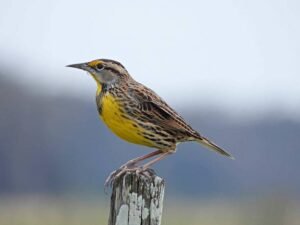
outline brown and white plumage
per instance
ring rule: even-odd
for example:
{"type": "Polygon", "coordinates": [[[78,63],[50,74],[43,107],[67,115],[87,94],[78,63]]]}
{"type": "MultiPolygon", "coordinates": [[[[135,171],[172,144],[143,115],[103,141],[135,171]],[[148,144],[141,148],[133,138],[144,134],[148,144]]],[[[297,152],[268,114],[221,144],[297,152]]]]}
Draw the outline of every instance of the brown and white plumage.
{"type": "Polygon", "coordinates": [[[197,132],[173,109],[160,97],[152,90],[134,80],[129,74],[123,65],[116,61],[105,59],[99,59],[87,63],[75,64],[70,66],[88,71],[97,83],[98,87],[96,99],[99,115],[107,126],[118,136],[132,143],[139,144],[158,149],[157,151],[130,161],[123,166],[122,169],[135,168],[136,163],[156,155],[160,155],[155,159],[144,165],[144,169],[171,153],[175,152],[176,146],[179,143],[189,141],[195,141],[200,143],[212,150],[224,155],[232,158],[230,154],[197,132]]]}

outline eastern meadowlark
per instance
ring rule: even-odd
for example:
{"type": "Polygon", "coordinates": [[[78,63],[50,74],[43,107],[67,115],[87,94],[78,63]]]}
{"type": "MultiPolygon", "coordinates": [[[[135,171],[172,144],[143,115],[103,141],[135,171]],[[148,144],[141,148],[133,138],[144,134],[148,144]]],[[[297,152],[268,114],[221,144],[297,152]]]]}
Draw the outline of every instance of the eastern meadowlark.
{"type": "Polygon", "coordinates": [[[212,150],[224,155],[233,158],[230,154],[203,136],[186,123],[183,118],[152,90],[140,83],[134,80],[123,65],[117,61],[106,59],[98,59],[86,63],[74,64],[67,66],[85,70],[93,77],[97,84],[96,101],[97,107],[100,117],[107,126],[119,137],[129,142],[146,146],[158,149],[148,154],[129,161],[118,170],[111,174],[109,180],[121,173],[125,171],[138,169],[144,171],[156,162],[175,152],[178,143],[189,141],[195,141],[200,143],[212,150]],[[158,157],[140,167],[136,167],[138,163],[154,156],[158,157]]]}

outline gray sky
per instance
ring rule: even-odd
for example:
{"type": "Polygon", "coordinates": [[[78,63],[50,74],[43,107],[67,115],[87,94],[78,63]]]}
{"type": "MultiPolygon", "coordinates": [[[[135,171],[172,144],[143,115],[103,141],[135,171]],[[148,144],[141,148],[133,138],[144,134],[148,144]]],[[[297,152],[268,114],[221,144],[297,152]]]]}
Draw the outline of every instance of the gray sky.
{"type": "Polygon", "coordinates": [[[22,72],[22,77],[12,77],[35,91],[53,95],[70,94],[89,99],[95,94],[95,83],[82,72],[63,67],[67,64],[82,62],[98,58],[110,58],[118,60],[124,64],[134,78],[152,88],[173,105],[193,102],[196,108],[206,105],[220,106],[234,115],[245,114],[256,114],[276,110],[290,117],[299,118],[300,106],[300,13],[300,2],[296,0],[273,1],[226,1],[222,0],[204,1],[102,1],[76,1],[72,0],[46,1],[29,0],[23,1],[2,0],[0,10],[0,63],[22,72]]]}

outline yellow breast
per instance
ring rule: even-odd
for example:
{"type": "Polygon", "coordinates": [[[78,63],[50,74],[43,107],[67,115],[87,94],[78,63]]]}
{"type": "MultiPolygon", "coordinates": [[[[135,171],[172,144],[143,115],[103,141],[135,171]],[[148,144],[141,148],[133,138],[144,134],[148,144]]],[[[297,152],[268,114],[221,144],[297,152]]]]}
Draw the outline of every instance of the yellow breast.
{"type": "Polygon", "coordinates": [[[143,145],[151,147],[155,147],[149,140],[145,138],[141,135],[144,130],[142,127],[138,126],[134,121],[124,117],[124,113],[122,111],[122,104],[115,99],[114,96],[107,92],[101,99],[101,113],[100,117],[104,122],[116,135],[125,140],[132,143],[143,145]]]}

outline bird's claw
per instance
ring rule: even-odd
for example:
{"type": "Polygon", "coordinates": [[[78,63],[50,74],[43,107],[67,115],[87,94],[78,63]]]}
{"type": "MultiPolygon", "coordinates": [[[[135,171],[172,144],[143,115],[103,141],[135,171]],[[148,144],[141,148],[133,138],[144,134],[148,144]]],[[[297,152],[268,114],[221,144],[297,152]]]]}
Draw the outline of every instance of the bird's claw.
{"type": "Polygon", "coordinates": [[[106,178],[104,186],[105,186],[105,189],[109,187],[112,187],[113,182],[118,178],[125,173],[130,171],[134,171],[136,169],[132,168],[129,168],[125,166],[120,167],[119,169],[115,170],[114,171],[110,173],[110,175],[106,178]]]}
{"type": "Polygon", "coordinates": [[[149,168],[140,167],[136,172],[136,174],[141,174],[146,177],[148,178],[152,178],[151,177],[156,175],[155,171],[153,169],[149,168]]]}
{"type": "Polygon", "coordinates": [[[150,178],[155,175],[156,175],[155,171],[153,169],[141,167],[128,167],[125,165],[126,166],[122,166],[118,169],[110,173],[110,174],[106,179],[104,185],[105,191],[106,193],[107,188],[113,186],[113,182],[118,178],[127,172],[134,172],[138,175],[139,174],[143,175],[148,178],[150,178]]]}

